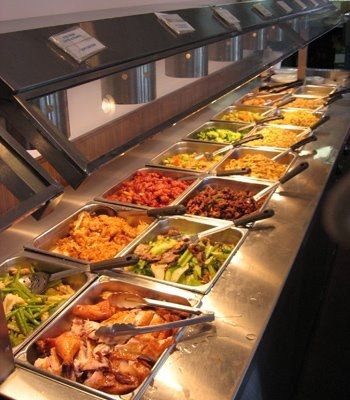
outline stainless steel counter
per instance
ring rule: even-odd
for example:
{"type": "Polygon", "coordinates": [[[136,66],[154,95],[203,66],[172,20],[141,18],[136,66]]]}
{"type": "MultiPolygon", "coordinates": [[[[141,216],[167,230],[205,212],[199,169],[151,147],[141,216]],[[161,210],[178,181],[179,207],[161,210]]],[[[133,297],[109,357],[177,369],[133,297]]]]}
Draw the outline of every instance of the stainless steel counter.
{"type": "MultiPolygon", "coordinates": [[[[280,192],[273,195],[270,204],[275,210],[275,217],[265,222],[258,222],[210,293],[203,298],[203,308],[215,310],[217,319],[212,325],[189,328],[176,350],[167,360],[142,398],[156,400],[228,400],[234,398],[260,341],[292,266],[346,135],[350,119],[350,115],[347,111],[350,104],[350,98],[345,98],[331,105],[329,109],[330,120],[316,130],[318,141],[308,145],[307,149],[316,149],[316,155],[305,157],[310,163],[309,169],[284,185],[280,192]]],[[[143,166],[146,161],[208,120],[255,84],[251,83],[245,87],[222,98],[134,148],[126,154],[117,158],[88,179],[77,191],[67,190],[61,203],[53,213],[40,222],[35,221],[30,217],[0,235],[0,258],[4,259],[20,250],[23,244],[70,214],[83,204],[109,187],[120,178],[143,166]]],[[[48,380],[18,367],[0,388],[0,392],[18,399],[26,398],[45,399],[93,399],[89,395],[48,380]]],[[[131,396],[121,396],[125,400],[131,396]]]]}

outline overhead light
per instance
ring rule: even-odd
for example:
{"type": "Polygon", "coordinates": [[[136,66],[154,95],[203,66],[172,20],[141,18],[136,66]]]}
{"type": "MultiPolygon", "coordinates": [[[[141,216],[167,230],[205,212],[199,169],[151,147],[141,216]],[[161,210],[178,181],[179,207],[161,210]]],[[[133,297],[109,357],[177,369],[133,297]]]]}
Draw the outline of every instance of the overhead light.
{"type": "Polygon", "coordinates": [[[115,111],[116,105],[114,98],[110,95],[108,94],[103,98],[102,102],[101,107],[104,113],[107,114],[113,113],[115,111]]]}

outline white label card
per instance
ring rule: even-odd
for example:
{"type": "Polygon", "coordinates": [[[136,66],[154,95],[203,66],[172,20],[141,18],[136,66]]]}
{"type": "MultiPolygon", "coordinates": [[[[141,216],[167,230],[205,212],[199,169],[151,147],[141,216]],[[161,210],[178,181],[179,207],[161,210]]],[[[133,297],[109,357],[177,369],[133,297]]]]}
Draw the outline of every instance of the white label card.
{"type": "Polygon", "coordinates": [[[313,5],[317,7],[318,5],[319,7],[319,3],[315,0],[310,0],[313,4],[313,5]]]}
{"type": "Polygon", "coordinates": [[[164,23],[174,32],[179,35],[182,34],[193,32],[195,31],[195,28],[193,27],[187,22],[179,15],[177,14],[155,13],[155,14],[159,20],[160,20],[164,23]]]}
{"type": "Polygon", "coordinates": [[[68,54],[78,62],[81,62],[105,49],[107,47],[93,37],[81,28],[79,27],[75,27],[58,34],[50,36],[49,40],[68,54]]]}
{"type": "Polygon", "coordinates": [[[287,13],[289,13],[293,11],[293,9],[284,1],[277,1],[277,4],[287,13]]]}
{"type": "Polygon", "coordinates": [[[300,0],[294,0],[295,3],[299,5],[302,9],[306,9],[308,7],[300,0]]]}
{"type": "Polygon", "coordinates": [[[267,9],[264,5],[260,4],[255,4],[253,8],[257,11],[264,17],[272,17],[273,15],[271,11],[267,9]]]}
{"type": "Polygon", "coordinates": [[[216,15],[226,23],[231,26],[234,26],[238,31],[242,30],[240,23],[240,20],[235,17],[231,12],[221,7],[213,7],[213,10],[215,14],[216,15]]]}

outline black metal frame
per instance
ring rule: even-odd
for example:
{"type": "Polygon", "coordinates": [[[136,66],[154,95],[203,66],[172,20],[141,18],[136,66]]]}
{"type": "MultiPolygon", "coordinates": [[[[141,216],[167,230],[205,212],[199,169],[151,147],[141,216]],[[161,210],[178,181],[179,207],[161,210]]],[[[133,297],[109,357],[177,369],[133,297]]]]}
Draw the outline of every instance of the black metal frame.
{"type": "Polygon", "coordinates": [[[35,218],[39,219],[50,211],[53,205],[59,201],[59,197],[63,192],[63,187],[57,182],[41,167],[37,163],[19,144],[10,134],[0,127],[0,182],[4,184],[8,189],[21,203],[7,211],[0,219],[0,231],[4,230],[20,219],[32,214],[35,218]]]}
{"type": "MultiPolygon", "coordinates": [[[[153,14],[149,14],[95,21],[96,29],[110,28],[112,23],[120,25],[120,29],[125,30],[131,43],[139,31],[133,32],[136,26],[145,30],[151,29],[153,36],[147,40],[146,47],[142,54],[130,51],[130,46],[124,46],[125,50],[121,56],[108,54],[112,49],[106,50],[105,59],[96,64],[93,68],[86,63],[65,73],[61,71],[55,71],[58,75],[47,81],[35,82],[37,71],[27,70],[34,77],[27,86],[20,87],[18,83],[14,84],[16,72],[12,78],[4,75],[0,64],[0,74],[3,84],[3,93],[10,93],[0,108],[17,132],[27,139],[55,168],[67,181],[74,188],[78,187],[87,176],[100,166],[135,144],[141,137],[127,143],[92,161],[88,161],[76,147],[58,131],[56,127],[41,114],[40,110],[30,104],[28,100],[62,89],[66,89],[134,67],[158,60],[169,56],[251,31],[273,25],[279,25],[295,40],[300,48],[316,38],[305,41],[286,24],[288,20],[325,10],[336,11],[335,7],[328,2],[317,7],[308,3],[308,7],[303,11],[291,0],[285,1],[294,11],[286,15],[273,0],[264,0],[263,4],[273,12],[273,18],[263,18],[250,10],[257,1],[251,1],[223,6],[240,19],[242,31],[238,31],[218,21],[210,7],[175,11],[197,29],[195,33],[176,37],[162,26],[153,14]],[[107,62],[108,56],[112,58],[107,62]]],[[[66,26],[27,31],[29,43],[32,35],[34,39],[41,35],[39,45],[44,46],[41,50],[44,60],[54,56],[46,41],[47,37],[71,26],[66,26]]],[[[256,71],[234,81],[228,90],[261,72],[262,68],[257,66],[256,71]]],[[[16,41],[16,32],[12,34],[0,35],[0,49],[3,43],[11,43],[11,37],[16,41]]],[[[159,126],[148,132],[142,134],[143,139],[161,127],[159,126]]],[[[274,63],[289,55],[287,49],[274,63]]],[[[162,127],[166,126],[172,121],[164,121],[162,127]]],[[[273,63],[267,63],[262,67],[267,68],[273,63]]],[[[74,65],[71,61],[68,66],[74,65]]]]}

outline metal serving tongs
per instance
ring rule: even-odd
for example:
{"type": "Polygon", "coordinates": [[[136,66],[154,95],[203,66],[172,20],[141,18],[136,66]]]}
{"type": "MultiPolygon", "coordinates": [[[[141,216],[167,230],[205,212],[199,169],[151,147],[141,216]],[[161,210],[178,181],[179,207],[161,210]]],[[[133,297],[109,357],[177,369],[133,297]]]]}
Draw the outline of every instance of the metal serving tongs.
{"type": "Polygon", "coordinates": [[[271,185],[257,193],[253,197],[255,201],[259,201],[259,200],[273,191],[281,184],[285,183],[309,167],[309,164],[306,162],[302,162],[294,168],[292,169],[283,176],[277,181],[271,185]]]}
{"type": "Polygon", "coordinates": [[[142,334],[161,331],[183,327],[201,323],[210,322],[214,321],[215,315],[213,312],[173,303],[145,298],[133,293],[115,293],[108,297],[109,302],[120,309],[128,309],[150,307],[164,308],[183,313],[187,313],[195,316],[184,319],[167,323],[148,326],[137,326],[130,324],[121,324],[105,325],[101,326],[96,330],[95,334],[100,337],[132,336],[142,334]]]}
{"type": "Polygon", "coordinates": [[[282,158],[286,155],[291,151],[293,152],[297,150],[299,148],[306,144],[317,140],[317,137],[314,135],[312,135],[299,141],[294,144],[284,151],[278,154],[272,158],[273,161],[277,161],[278,159],[282,158]]]}
{"type": "Polygon", "coordinates": [[[284,90],[296,87],[303,85],[303,80],[298,80],[288,83],[282,83],[270,85],[265,85],[258,88],[258,91],[267,91],[271,93],[279,93],[284,91],[284,90]]]}
{"type": "Polygon", "coordinates": [[[120,268],[131,265],[135,265],[139,260],[138,256],[134,254],[130,254],[125,256],[109,259],[83,266],[78,269],[71,269],[50,274],[42,271],[35,272],[29,275],[25,275],[19,278],[19,282],[21,283],[30,289],[32,293],[37,294],[43,293],[49,286],[51,282],[55,281],[84,272],[97,273],[102,270],[120,268]]]}

